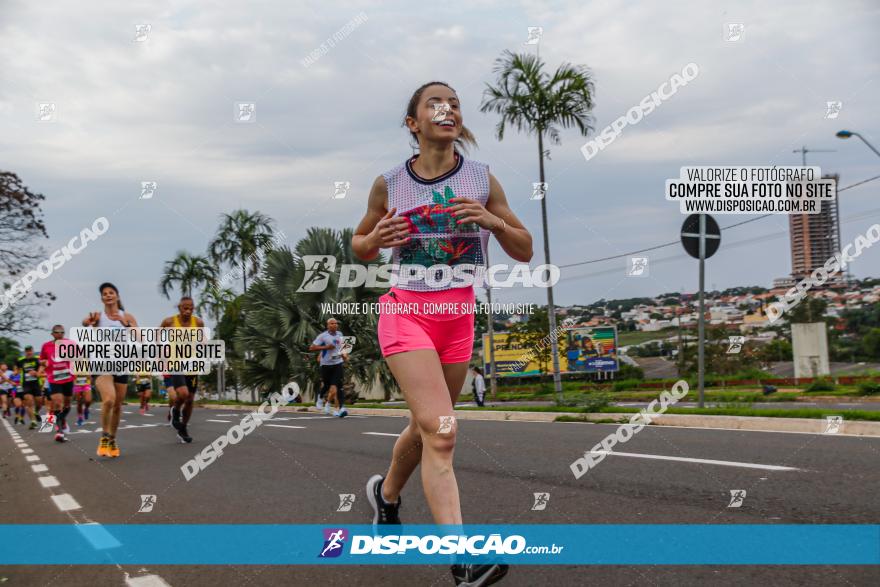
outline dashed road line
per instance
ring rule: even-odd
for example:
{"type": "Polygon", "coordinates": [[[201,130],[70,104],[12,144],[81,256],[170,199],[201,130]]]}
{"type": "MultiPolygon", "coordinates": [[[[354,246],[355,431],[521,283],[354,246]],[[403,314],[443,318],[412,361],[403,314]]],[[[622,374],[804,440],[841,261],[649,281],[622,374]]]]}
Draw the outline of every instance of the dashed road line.
{"type": "Polygon", "coordinates": [[[779,471],[801,471],[797,468],[782,466],[719,460],[661,455],[657,455],[638,453],[632,453],[613,451],[600,451],[590,451],[589,454],[638,458],[695,463],[755,469],[779,471]]]}
{"type": "Polygon", "coordinates": [[[372,432],[364,432],[361,434],[368,435],[380,436],[399,437],[400,435],[401,434],[394,433],[372,432]]]}

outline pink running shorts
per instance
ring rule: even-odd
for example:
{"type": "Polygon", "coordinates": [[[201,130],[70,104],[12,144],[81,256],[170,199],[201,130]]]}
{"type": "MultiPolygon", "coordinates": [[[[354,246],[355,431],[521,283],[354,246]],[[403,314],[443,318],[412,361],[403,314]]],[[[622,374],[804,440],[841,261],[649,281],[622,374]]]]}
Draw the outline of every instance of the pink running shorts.
{"type": "Polygon", "coordinates": [[[473,286],[430,292],[416,292],[394,288],[379,298],[380,314],[378,325],[378,340],[384,357],[403,352],[424,349],[436,350],[442,364],[469,362],[472,356],[474,336],[474,310],[475,297],[473,286]]]}

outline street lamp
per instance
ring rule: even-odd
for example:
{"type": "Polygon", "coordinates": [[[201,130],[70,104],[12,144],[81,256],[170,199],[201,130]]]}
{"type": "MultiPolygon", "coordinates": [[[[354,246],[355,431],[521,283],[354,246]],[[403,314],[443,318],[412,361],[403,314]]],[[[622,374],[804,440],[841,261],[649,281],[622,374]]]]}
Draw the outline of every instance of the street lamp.
{"type": "Polygon", "coordinates": [[[857,132],[846,130],[841,130],[836,133],[836,137],[843,139],[847,139],[853,136],[857,136],[859,138],[876,154],[880,157],[880,151],[879,151],[865,139],[862,135],[857,132]]]}

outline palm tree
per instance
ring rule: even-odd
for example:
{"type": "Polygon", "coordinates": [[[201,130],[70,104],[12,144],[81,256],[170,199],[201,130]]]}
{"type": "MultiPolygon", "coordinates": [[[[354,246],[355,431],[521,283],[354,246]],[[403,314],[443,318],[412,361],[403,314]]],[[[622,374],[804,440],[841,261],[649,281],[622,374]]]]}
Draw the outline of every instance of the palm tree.
{"type": "MultiPolygon", "coordinates": [[[[321,292],[297,292],[306,272],[302,255],[333,255],[341,264],[357,262],[351,249],[352,229],[337,232],[331,229],[312,228],[295,247],[296,253],[287,248],[271,251],[266,255],[264,270],[242,298],[242,310],[249,316],[236,330],[235,343],[238,354],[243,355],[245,349],[249,351],[242,372],[243,382],[264,394],[278,390],[293,378],[303,389],[320,378],[315,354],[307,351],[309,345],[325,327],[325,322],[331,316],[322,312],[322,303],[345,302],[376,302],[385,288],[354,287],[337,289],[338,273],[331,275],[329,287],[321,292]]],[[[357,341],[346,370],[352,377],[368,385],[378,380],[385,389],[387,398],[396,385],[386,363],[382,359],[376,336],[377,316],[369,313],[338,316],[343,334],[356,336],[357,341]]],[[[381,257],[372,263],[384,262],[381,257]]]]}
{"type": "Polygon", "coordinates": [[[218,264],[227,263],[240,269],[243,281],[243,291],[247,291],[248,276],[255,276],[261,267],[263,253],[272,247],[274,233],[272,219],[261,213],[241,209],[221,216],[221,223],[215,236],[209,245],[209,256],[218,264]]]}
{"type": "Polygon", "coordinates": [[[162,277],[159,284],[159,289],[166,298],[170,298],[170,294],[177,283],[184,296],[192,297],[193,288],[205,285],[212,285],[216,280],[216,267],[207,257],[199,255],[191,255],[184,251],[179,251],[174,259],[166,262],[162,277]]]}
{"type": "Polygon", "coordinates": [[[211,286],[207,288],[203,291],[198,304],[199,311],[213,320],[215,324],[218,323],[225,313],[228,306],[235,298],[235,293],[230,289],[211,286]]]}
{"type": "MultiPolygon", "coordinates": [[[[544,63],[536,56],[528,54],[519,55],[507,50],[496,60],[497,86],[487,85],[481,107],[481,112],[494,112],[502,116],[495,129],[498,140],[503,140],[506,125],[537,136],[539,155],[539,182],[545,183],[544,159],[547,154],[544,148],[545,136],[556,146],[561,142],[559,129],[574,127],[584,136],[593,130],[591,112],[593,105],[594,86],[591,73],[584,67],[564,63],[551,75],[544,71],[544,63]]],[[[557,395],[562,399],[562,388],[559,367],[559,351],[556,336],[551,336],[554,384],[557,395]]],[[[547,211],[547,195],[541,201],[544,252],[546,265],[550,263],[547,211]]],[[[556,333],[556,318],[552,287],[547,287],[548,311],[550,333],[556,333]]]]}

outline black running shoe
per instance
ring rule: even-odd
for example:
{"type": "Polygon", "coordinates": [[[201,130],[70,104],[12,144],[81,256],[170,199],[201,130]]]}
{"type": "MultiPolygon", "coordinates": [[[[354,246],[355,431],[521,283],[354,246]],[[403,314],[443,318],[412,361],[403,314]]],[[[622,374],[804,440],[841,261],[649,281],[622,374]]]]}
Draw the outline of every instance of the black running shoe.
{"type": "Polygon", "coordinates": [[[366,487],[366,491],[368,500],[374,510],[373,525],[386,524],[401,524],[399,516],[399,509],[401,505],[401,499],[399,496],[396,504],[386,504],[381,495],[381,490],[384,477],[380,475],[375,475],[369,479],[366,487]]]}
{"type": "Polygon", "coordinates": [[[179,411],[176,407],[171,409],[171,426],[177,430],[180,430],[182,425],[180,421],[180,415],[179,411]]]}
{"type": "Polygon", "coordinates": [[[193,438],[188,435],[186,426],[181,423],[177,428],[178,432],[177,435],[182,443],[191,443],[193,438]]]}
{"type": "Polygon", "coordinates": [[[456,586],[481,587],[488,586],[501,580],[507,573],[509,569],[509,565],[491,564],[470,564],[466,565],[454,565],[451,567],[456,586]]]}

